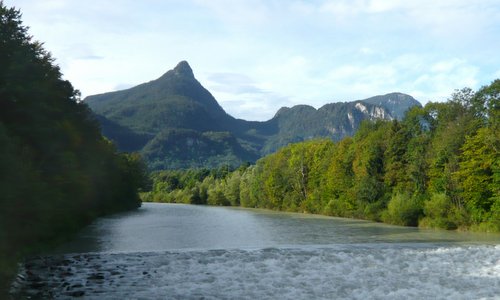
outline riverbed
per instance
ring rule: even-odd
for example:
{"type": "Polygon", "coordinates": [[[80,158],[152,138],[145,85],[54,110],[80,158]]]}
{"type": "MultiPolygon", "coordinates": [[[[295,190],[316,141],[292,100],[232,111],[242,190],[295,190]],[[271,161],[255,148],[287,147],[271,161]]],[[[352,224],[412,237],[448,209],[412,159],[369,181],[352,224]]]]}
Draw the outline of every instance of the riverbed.
{"type": "Polygon", "coordinates": [[[364,221],[291,213],[286,213],[252,209],[145,203],[140,209],[99,219],[81,232],[74,240],[45,255],[28,259],[23,265],[13,288],[14,295],[21,298],[144,299],[474,299],[500,299],[500,235],[495,235],[428,230],[387,225],[364,221]]]}

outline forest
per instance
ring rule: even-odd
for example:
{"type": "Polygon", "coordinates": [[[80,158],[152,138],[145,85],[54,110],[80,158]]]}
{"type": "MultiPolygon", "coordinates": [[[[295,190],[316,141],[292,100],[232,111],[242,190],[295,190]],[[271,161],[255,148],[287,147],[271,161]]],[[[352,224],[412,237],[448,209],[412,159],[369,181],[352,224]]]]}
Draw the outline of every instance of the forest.
{"type": "Polygon", "coordinates": [[[215,170],[197,169],[153,172],[151,178],[153,183],[150,191],[140,194],[144,201],[240,206],[373,220],[392,224],[422,227],[496,232],[500,231],[500,81],[498,79],[476,91],[466,88],[457,91],[444,103],[429,103],[423,107],[412,107],[401,121],[365,121],[354,136],[345,138],[338,142],[325,139],[308,141],[289,145],[257,161],[255,165],[244,165],[234,171],[225,166],[215,170]]]}
{"type": "Polygon", "coordinates": [[[114,212],[136,208],[141,205],[138,191],[147,180],[145,165],[137,154],[119,154],[112,143],[102,136],[96,119],[87,106],[80,101],[79,92],[67,81],[63,79],[59,68],[40,42],[35,41],[28,33],[28,28],[22,24],[20,11],[8,8],[0,1],[0,195],[0,298],[14,273],[18,261],[27,255],[37,253],[66,239],[97,217],[114,212]]]}

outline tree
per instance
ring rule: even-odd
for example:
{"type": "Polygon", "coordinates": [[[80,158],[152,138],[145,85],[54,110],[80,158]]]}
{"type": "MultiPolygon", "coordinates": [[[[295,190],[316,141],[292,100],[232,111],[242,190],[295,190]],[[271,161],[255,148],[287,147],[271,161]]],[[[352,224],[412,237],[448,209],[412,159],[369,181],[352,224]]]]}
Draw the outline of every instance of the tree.
{"type": "Polygon", "coordinates": [[[140,206],[137,192],[143,183],[144,169],[138,156],[119,154],[111,143],[103,138],[96,121],[87,106],[79,100],[79,92],[67,81],[62,79],[61,73],[50,54],[28,34],[27,28],[22,25],[20,12],[12,8],[7,8],[0,0],[0,146],[0,186],[2,193],[0,200],[0,278],[2,284],[6,275],[19,258],[26,254],[35,252],[74,233],[97,216],[140,206]]]}
{"type": "Polygon", "coordinates": [[[380,218],[379,213],[379,207],[384,206],[385,185],[384,184],[384,155],[386,147],[386,135],[389,129],[390,123],[380,121],[375,123],[368,123],[354,136],[354,161],[353,159],[354,182],[352,194],[355,195],[358,208],[357,216],[377,220],[380,218]]]}
{"type": "Polygon", "coordinates": [[[348,137],[337,143],[329,160],[329,166],[325,174],[325,184],[322,197],[327,199],[328,203],[325,208],[327,214],[342,216],[352,216],[352,212],[356,209],[355,197],[353,193],[354,177],[353,165],[354,155],[353,139],[348,137]]]}
{"type": "Polygon", "coordinates": [[[394,120],[391,125],[390,130],[388,144],[384,154],[385,160],[385,169],[384,182],[390,189],[394,189],[398,192],[402,192],[407,189],[408,183],[406,173],[407,159],[407,155],[406,155],[408,143],[411,137],[411,132],[401,125],[400,121],[394,120]]]}
{"type": "Polygon", "coordinates": [[[472,221],[477,224],[489,219],[489,214],[493,204],[497,201],[500,196],[499,192],[500,178],[500,166],[499,157],[500,141],[498,133],[488,127],[479,129],[476,135],[467,137],[462,149],[462,153],[460,157],[460,170],[456,171],[454,175],[463,190],[461,194],[467,207],[472,212],[472,221]]]}
{"type": "Polygon", "coordinates": [[[240,204],[240,188],[241,180],[242,174],[241,176],[242,171],[238,170],[237,170],[230,174],[227,179],[224,193],[225,198],[229,201],[232,206],[239,206],[240,204]]]}

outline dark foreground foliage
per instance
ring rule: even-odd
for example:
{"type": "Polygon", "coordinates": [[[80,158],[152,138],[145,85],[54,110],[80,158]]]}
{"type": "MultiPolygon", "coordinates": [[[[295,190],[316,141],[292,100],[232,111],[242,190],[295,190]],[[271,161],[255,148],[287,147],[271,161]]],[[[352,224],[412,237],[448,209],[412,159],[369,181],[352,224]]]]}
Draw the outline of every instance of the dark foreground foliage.
{"type": "Polygon", "coordinates": [[[466,89],[458,91],[445,103],[429,103],[424,107],[413,107],[402,121],[364,122],[353,138],[348,137],[336,143],[329,140],[316,140],[287,146],[261,159],[253,166],[241,168],[218,177],[211,175],[206,171],[164,171],[153,175],[153,191],[143,194],[144,200],[219,205],[235,205],[367,219],[401,225],[453,229],[467,229],[487,231],[500,231],[500,79],[495,81],[476,92],[466,89]]]}
{"type": "Polygon", "coordinates": [[[89,109],[79,101],[79,94],[68,81],[63,80],[59,69],[50,55],[39,42],[33,41],[21,21],[19,11],[8,8],[0,0],[0,293],[1,298],[16,267],[16,262],[25,255],[34,253],[67,237],[98,216],[105,214],[139,207],[141,202],[136,191],[144,182],[144,167],[139,157],[133,154],[118,154],[112,144],[101,136],[99,128],[89,109]]]}

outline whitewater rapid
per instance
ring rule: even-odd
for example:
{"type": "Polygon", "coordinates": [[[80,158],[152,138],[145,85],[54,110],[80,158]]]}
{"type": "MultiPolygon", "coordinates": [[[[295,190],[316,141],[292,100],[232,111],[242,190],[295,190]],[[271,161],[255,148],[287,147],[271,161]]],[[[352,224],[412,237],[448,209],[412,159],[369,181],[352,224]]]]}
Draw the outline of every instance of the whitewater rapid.
{"type": "Polygon", "coordinates": [[[82,232],[74,243],[70,243],[58,251],[26,260],[21,266],[19,274],[11,289],[15,299],[227,299],[500,299],[500,244],[498,235],[481,235],[398,227],[360,221],[271,212],[207,207],[156,205],[146,204],[142,210],[101,219],[82,232]]]}
{"type": "Polygon", "coordinates": [[[105,253],[71,254],[36,258],[27,262],[17,281],[17,295],[34,297],[62,299],[75,296],[91,299],[500,299],[500,246],[427,247],[423,245],[412,247],[392,244],[374,247],[359,245],[347,245],[340,247],[323,248],[305,247],[300,249],[278,248],[243,250],[221,250],[133,253],[105,253]]]}

